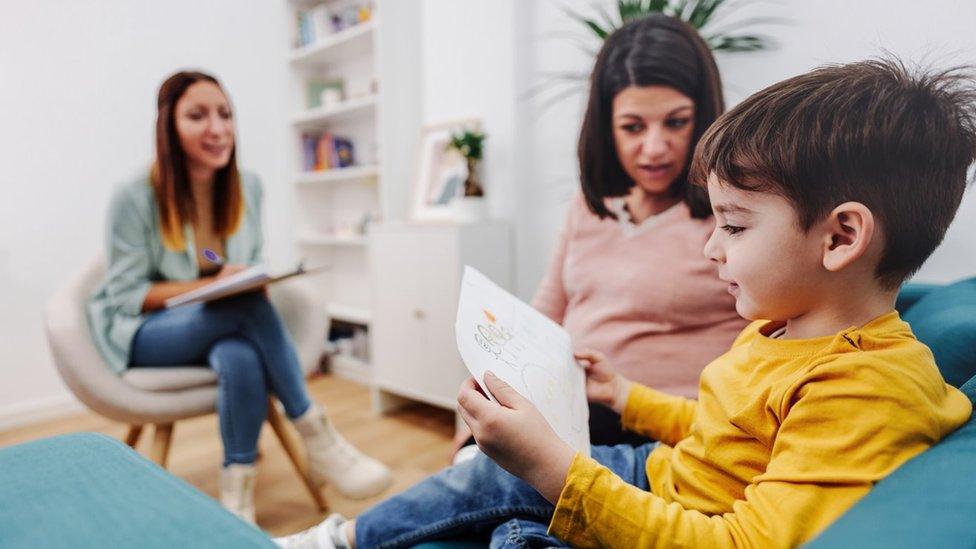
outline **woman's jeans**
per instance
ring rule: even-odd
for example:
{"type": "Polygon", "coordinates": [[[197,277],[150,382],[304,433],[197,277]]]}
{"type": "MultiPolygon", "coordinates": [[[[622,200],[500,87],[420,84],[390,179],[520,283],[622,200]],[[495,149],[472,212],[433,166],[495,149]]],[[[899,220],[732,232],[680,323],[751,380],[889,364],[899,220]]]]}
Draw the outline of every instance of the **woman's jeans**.
{"type": "Polygon", "coordinates": [[[130,366],[162,367],[207,364],[218,374],[217,410],[224,449],[224,464],[253,464],[257,455],[257,441],[267,413],[267,396],[270,391],[281,401],[288,417],[295,418],[306,412],[311,404],[294,346],[281,318],[262,292],[255,292],[212,302],[166,309],[150,314],[142,324],[134,337],[131,353],[130,366]]]}
{"type": "MultiPolygon", "coordinates": [[[[448,468],[368,510],[356,519],[356,546],[362,549],[408,547],[424,541],[442,538],[491,538],[491,548],[526,547],[567,547],[565,543],[546,534],[555,507],[527,483],[503,470],[483,454],[478,453],[475,458],[448,468]]],[[[627,482],[644,490],[650,490],[645,468],[646,458],[657,443],[635,447],[625,445],[592,447],[592,457],[627,482]]]]}

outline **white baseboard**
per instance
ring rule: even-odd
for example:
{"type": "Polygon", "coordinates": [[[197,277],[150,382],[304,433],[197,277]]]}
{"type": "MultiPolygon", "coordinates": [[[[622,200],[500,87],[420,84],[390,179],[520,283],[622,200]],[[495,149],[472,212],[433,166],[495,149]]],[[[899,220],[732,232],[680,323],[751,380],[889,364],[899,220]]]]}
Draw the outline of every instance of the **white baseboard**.
{"type": "Polygon", "coordinates": [[[86,410],[85,406],[69,393],[59,396],[44,398],[26,402],[22,402],[0,407],[0,430],[6,430],[77,413],[86,410]]]}

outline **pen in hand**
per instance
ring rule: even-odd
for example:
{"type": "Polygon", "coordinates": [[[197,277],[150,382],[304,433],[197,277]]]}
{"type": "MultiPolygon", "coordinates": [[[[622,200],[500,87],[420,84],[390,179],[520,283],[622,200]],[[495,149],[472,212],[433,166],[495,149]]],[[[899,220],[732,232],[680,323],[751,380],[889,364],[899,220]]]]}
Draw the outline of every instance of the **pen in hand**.
{"type": "Polygon", "coordinates": [[[223,266],[225,262],[223,258],[218,254],[214,251],[208,248],[203,249],[203,254],[206,259],[212,263],[218,266],[223,266]]]}
{"type": "MultiPolygon", "coordinates": [[[[206,259],[213,264],[220,267],[219,271],[216,275],[217,280],[236,274],[244,270],[244,266],[240,265],[233,265],[227,264],[226,260],[219,254],[213,250],[208,248],[203,248],[203,254],[206,259]]],[[[262,288],[266,295],[267,290],[265,286],[264,288],[262,288]]]]}

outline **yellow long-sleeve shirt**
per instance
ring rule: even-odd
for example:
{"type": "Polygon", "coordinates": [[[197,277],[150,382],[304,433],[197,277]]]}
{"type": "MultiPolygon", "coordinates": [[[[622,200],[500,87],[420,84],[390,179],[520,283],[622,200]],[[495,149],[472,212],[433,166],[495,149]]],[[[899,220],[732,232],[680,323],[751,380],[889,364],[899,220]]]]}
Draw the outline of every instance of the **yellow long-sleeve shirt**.
{"type": "Polygon", "coordinates": [[[833,336],[804,340],[774,339],[764,336],[777,326],[761,321],[748,325],[726,354],[712,362],[702,373],[698,402],[634,385],[621,420],[626,428],[662,441],[645,462],[651,493],[629,485],[593,459],[576,454],[550,524],[550,533],[581,547],[790,547],[811,539],[867,493],[873,484],[962,425],[970,416],[972,406],[966,396],[944,382],[927,347],[915,339],[909,326],[893,311],[859,328],[852,327],[833,336]]]}

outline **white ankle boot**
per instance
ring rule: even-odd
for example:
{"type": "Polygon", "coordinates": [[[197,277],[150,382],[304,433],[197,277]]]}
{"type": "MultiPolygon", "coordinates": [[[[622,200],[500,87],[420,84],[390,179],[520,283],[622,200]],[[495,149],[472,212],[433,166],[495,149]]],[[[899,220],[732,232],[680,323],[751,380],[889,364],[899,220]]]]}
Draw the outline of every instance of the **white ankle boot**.
{"type": "Polygon", "coordinates": [[[293,420],[295,426],[305,441],[311,480],[317,484],[331,483],[345,496],[356,499],[366,498],[384,491],[392,482],[392,475],[385,465],[363,454],[349,443],[336,431],[320,406],[313,404],[303,415],[293,420]]]}
{"type": "Polygon", "coordinates": [[[255,525],[254,486],[257,468],[252,464],[231,464],[222,468],[220,482],[220,501],[223,507],[243,520],[255,525]]]}

